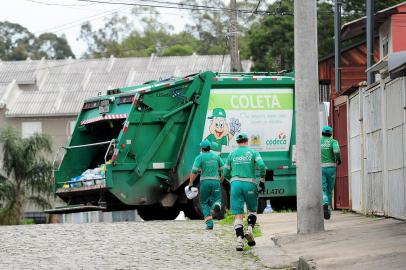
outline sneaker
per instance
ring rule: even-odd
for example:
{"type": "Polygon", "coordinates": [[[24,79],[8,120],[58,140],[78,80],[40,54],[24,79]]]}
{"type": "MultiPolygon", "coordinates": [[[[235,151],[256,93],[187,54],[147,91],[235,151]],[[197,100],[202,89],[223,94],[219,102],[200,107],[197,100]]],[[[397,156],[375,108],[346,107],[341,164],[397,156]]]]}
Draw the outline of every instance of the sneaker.
{"type": "Polygon", "coordinates": [[[254,239],[253,232],[253,228],[250,226],[248,226],[245,236],[246,241],[247,239],[247,244],[251,247],[256,245],[256,243],[254,239]]]}
{"type": "Polygon", "coordinates": [[[331,213],[329,209],[328,204],[324,204],[323,207],[324,219],[329,220],[331,216],[331,213]]]}
{"type": "Polygon", "coordinates": [[[243,240],[241,236],[238,236],[237,239],[236,250],[239,251],[243,251],[244,245],[244,244],[243,240]]]}
{"type": "Polygon", "coordinates": [[[206,229],[208,230],[212,230],[214,226],[214,223],[212,219],[211,219],[207,221],[206,222],[206,229]]]}

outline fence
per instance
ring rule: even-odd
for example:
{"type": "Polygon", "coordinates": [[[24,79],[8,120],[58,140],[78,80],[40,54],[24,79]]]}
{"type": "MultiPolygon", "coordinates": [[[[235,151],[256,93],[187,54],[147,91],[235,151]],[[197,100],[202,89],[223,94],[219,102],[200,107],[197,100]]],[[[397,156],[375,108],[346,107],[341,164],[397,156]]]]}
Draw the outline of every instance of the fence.
{"type": "Polygon", "coordinates": [[[349,129],[349,166],[351,205],[353,210],[367,214],[376,214],[406,219],[406,133],[405,127],[406,117],[405,113],[406,105],[406,78],[402,77],[387,82],[383,82],[369,89],[361,89],[349,97],[348,121],[349,129]]]}

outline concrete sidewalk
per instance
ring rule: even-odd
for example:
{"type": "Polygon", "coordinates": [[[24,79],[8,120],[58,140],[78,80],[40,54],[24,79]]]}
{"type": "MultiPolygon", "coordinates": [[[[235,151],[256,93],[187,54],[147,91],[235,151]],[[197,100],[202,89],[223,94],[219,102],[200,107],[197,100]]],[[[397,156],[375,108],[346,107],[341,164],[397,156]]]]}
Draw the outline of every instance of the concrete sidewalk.
{"type": "Polygon", "coordinates": [[[406,269],[406,222],[392,219],[368,217],[351,213],[344,213],[336,211],[332,214],[332,219],[325,222],[325,231],[317,234],[301,235],[296,235],[296,213],[276,213],[265,215],[259,215],[259,222],[263,235],[257,239],[257,245],[252,252],[259,257],[266,266],[273,268],[293,268],[298,267],[299,256],[303,258],[300,269],[406,269]]]}

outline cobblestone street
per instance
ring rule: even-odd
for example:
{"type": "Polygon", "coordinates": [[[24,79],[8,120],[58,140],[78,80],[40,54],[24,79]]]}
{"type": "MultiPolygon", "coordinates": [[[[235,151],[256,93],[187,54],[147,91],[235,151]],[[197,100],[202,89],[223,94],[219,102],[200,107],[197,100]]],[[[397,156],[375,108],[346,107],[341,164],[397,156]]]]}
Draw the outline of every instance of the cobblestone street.
{"type": "Polygon", "coordinates": [[[207,231],[203,229],[203,221],[176,221],[160,222],[151,222],[90,223],[80,224],[64,224],[5,226],[0,227],[0,269],[263,269],[262,264],[248,250],[241,253],[236,252],[234,248],[234,234],[231,226],[216,225],[214,231],[207,231]]]}

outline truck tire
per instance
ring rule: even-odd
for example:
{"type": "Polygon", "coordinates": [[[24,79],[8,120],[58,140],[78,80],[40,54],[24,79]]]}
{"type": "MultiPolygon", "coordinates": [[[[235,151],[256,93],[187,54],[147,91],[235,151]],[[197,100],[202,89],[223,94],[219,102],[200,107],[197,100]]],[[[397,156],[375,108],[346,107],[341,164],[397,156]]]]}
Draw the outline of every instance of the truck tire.
{"type": "MultiPolygon", "coordinates": [[[[188,203],[183,210],[185,214],[189,219],[196,220],[203,219],[203,214],[201,210],[200,201],[200,197],[198,196],[192,200],[188,200],[188,203]]],[[[222,185],[221,184],[222,200],[222,208],[220,214],[217,216],[213,216],[213,218],[218,219],[223,219],[225,214],[226,210],[229,209],[229,198],[228,193],[224,186],[222,185]]]]}
{"type": "Polygon", "coordinates": [[[149,206],[151,207],[144,207],[137,209],[138,213],[140,216],[144,221],[161,220],[173,220],[179,215],[180,211],[177,207],[155,207],[149,206]]]}

